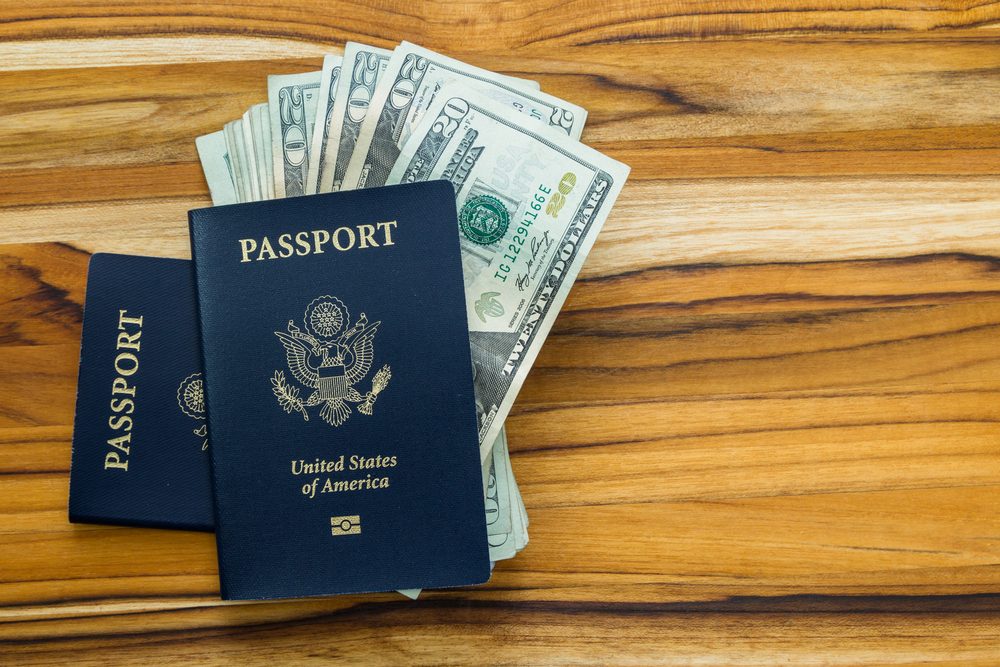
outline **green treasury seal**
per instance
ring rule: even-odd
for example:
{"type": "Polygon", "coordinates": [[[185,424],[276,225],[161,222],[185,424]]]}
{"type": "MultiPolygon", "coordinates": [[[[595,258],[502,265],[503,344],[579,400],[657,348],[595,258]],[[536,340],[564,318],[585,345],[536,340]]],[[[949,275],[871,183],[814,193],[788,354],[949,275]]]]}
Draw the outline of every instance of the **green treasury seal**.
{"type": "Polygon", "coordinates": [[[472,241],[481,245],[489,245],[501,239],[507,231],[510,219],[510,215],[503,203],[497,198],[487,195],[480,195],[471,198],[464,204],[459,215],[460,228],[465,236],[472,241]]]}

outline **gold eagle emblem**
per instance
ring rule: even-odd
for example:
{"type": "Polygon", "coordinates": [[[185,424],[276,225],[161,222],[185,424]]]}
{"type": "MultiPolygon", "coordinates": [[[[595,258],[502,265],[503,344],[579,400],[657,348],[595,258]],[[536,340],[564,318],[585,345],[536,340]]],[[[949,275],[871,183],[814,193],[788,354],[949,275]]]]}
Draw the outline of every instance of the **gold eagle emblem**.
{"type": "Polygon", "coordinates": [[[299,388],[288,383],[282,370],[276,370],[271,378],[272,390],[285,413],[298,412],[308,421],[308,408],[320,406],[319,416],[328,424],[337,428],[351,416],[353,403],[362,414],[371,415],[377,395],[386,388],[391,377],[390,367],[386,364],[373,376],[372,389],[363,396],[354,386],[368,375],[374,360],[374,339],[382,321],[369,322],[364,312],[351,325],[349,311],[339,298],[327,294],[315,299],[306,307],[302,329],[290,319],[285,331],[274,331],[284,348],[288,369],[295,380],[304,387],[313,390],[303,401],[299,388]]]}

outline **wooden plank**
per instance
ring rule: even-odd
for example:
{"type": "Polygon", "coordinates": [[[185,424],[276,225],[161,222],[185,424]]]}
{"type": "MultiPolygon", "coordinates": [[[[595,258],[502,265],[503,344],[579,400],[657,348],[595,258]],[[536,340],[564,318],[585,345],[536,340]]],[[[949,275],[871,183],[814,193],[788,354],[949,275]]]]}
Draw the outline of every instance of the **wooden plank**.
{"type": "MultiPolygon", "coordinates": [[[[966,611],[929,612],[908,603],[901,612],[880,612],[865,608],[844,610],[833,624],[828,613],[793,611],[763,613],[730,611],[694,613],[683,605],[678,612],[658,605],[517,604],[497,605],[442,601],[407,607],[405,603],[373,603],[349,610],[320,611],[291,620],[264,620],[251,626],[162,631],[140,636],[114,632],[114,624],[131,625],[128,616],[91,619],[86,625],[102,625],[102,635],[86,639],[72,638],[73,622],[54,624],[48,629],[59,641],[25,644],[14,653],[0,646],[0,656],[28,664],[57,660],[71,649],[75,665],[100,665],[138,662],[144,654],[166,662],[210,662],[221,659],[236,664],[264,664],[270,655],[295,664],[318,664],[336,661],[347,664],[396,665],[402,662],[429,665],[474,664],[557,664],[602,665],[613,663],[687,665],[698,663],[828,665],[831,654],[842,664],[884,664],[890,655],[894,664],[923,664],[929,654],[945,658],[939,664],[996,665],[996,626],[989,613],[966,611]]],[[[190,625],[212,619],[226,623],[226,610],[172,612],[190,625]]],[[[289,605],[266,605],[273,610],[289,605]]]]}
{"type": "Polygon", "coordinates": [[[605,43],[617,44],[658,40],[753,35],[779,35],[806,33],[833,34],[894,30],[929,30],[993,25],[1000,19],[1000,9],[993,3],[976,0],[933,0],[916,4],[898,3],[892,6],[863,0],[846,0],[836,3],[808,0],[791,4],[770,0],[749,4],[735,0],[700,2],[612,1],[567,3],[556,0],[531,0],[513,3],[464,0],[442,3],[431,0],[393,0],[362,6],[347,0],[296,0],[285,3],[232,3],[216,0],[197,3],[163,2],[151,4],[137,0],[122,0],[111,5],[85,0],[35,0],[6,6],[0,26],[0,40],[38,40],[201,34],[340,43],[352,38],[387,47],[403,39],[445,49],[461,42],[467,50],[496,51],[520,47],[556,48],[605,43]]]}
{"type": "MultiPolygon", "coordinates": [[[[920,59],[909,58],[907,37],[856,37],[849,46],[832,39],[646,44],[578,48],[572,56],[468,56],[508,72],[540,79],[548,90],[585,102],[592,113],[583,139],[634,167],[627,188],[585,271],[599,273],[670,263],[881,257],[937,252],[995,252],[1000,164],[997,99],[1000,93],[998,38],[982,31],[965,31],[944,40],[919,44],[920,59]],[[649,62],[638,76],[632,63],[649,62]],[[937,93],[947,81],[948,95],[937,93]]],[[[0,242],[62,240],[84,248],[186,255],[186,210],[208,204],[192,138],[217,128],[263,96],[263,71],[295,71],[319,64],[308,60],[139,66],[7,73],[11,93],[2,100],[0,207],[6,223],[0,230],[0,242]],[[155,97],[144,92],[150,80],[158,83],[155,97]],[[46,151],[37,150],[38,136],[46,136],[46,151]]]]}
{"type": "MultiPolygon", "coordinates": [[[[903,257],[932,253],[968,253],[994,257],[1000,247],[1000,180],[995,176],[974,177],[782,179],[713,179],[705,181],[636,180],[627,182],[620,200],[609,218],[582,272],[583,277],[611,276],[667,266],[709,263],[750,263],[903,257]]],[[[124,198],[114,201],[1,208],[0,242],[62,241],[82,249],[181,257],[190,257],[186,211],[211,204],[206,195],[134,199],[117,190],[124,198]]]]}

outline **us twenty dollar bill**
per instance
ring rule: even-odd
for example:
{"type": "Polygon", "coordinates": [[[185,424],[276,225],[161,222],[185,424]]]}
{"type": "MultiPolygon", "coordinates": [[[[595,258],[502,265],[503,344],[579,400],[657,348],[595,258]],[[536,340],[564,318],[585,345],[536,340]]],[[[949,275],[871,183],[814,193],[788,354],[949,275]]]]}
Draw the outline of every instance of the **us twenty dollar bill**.
{"type": "Polygon", "coordinates": [[[314,128],[322,71],[297,74],[268,76],[268,107],[270,119],[274,186],[274,197],[279,198],[303,195],[306,187],[312,132],[314,128]]]}
{"type": "Polygon", "coordinates": [[[262,193],[265,189],[260,178],[260,172],[253,134],[253,119],[254,111],[252,107],[243,114],[240,127],[243,149],[243,155],[246,161],[244,165],[248,174],[250,189],[249,201],[259,201],[265,198],[262,193]]]}
{"type": "Polygon", "coordinates": [[[262,186],[262,199],[273,199],[275,195],[274,189],[272,149],[271,144],[270,121],[269,111],[267,103],[262,103],[251,108],[252,123],[253,147],[257,157],[257,163],[259,171],[258,177],[262,186]]]}
{"type": "Polygon", "coordinates": [[[343,179],[343,189],[375,187],[385,184],[405,142],[433,106],[438,92],[449,84],[461,85],[505,104],[507,108],[542,121],[574,138],[579,138],[587,115],[583,108],[537,90],[537,83],[508,77],[473,66],[404,41],[394,50],[372,100],[371,108],[362,125],[357,143],[343,179]]]}
{"type": "Polygon", "coordinates": [[[492,454],[483,465],[485,508],[490,559],[494,562],[514,557],[528,542],[527,528],[528,524],[527,515],[512,471],[505,432],[501,431],[500,436],[492,447],[492,454]]]}
{"type": "Polygon", "coordinates": [[[508,106],[460,87],[445,88],[405,145],[387,179],[388,185],[446,178],[456,190],[459,213],[459,229],[474,372],[481,459],[485,461],[516,396],[628,174],[630,168],[535,121],[510,113],[508,106]]]}
{"type": "Polygon", "coordinates": [[[226,123],[223,129],[228,155],[230,156],[237,196],[241,202],[251,201],[250,194],[250,185],[249,178],[246,172],[245,150],[242,137],[242,120],[238,119],[226,123]]]}
{"type": "Polygon", "coordinates": [[[335,97],[342,68],[343,57],[334,55],[327,55],[324,59],[317,99],[317,109],[315,115],[315,125],[312,134],[307,171],[306,194],[316,194],[319,181],[326,166],[321,158],[330,145],[336,142],[337,134],[331,133],[335,97]]]}
{"type": "Polygon", "coordinates": [[[387,50],[355,42],[347,42],[344,50],[342,74],[335,92],[330,122],[330,136],[335,139],[327,144],[321,157],[322,170],[318,177],[318,192],[340,191],[342,181],[359,135],[360,128],[367,114],[378,82],[387,65],[392,52],[387,50]]]}
{"type": "Polygon", "coordinates": [[[227,149],[224,131],[219,131],[201,136],[196,139],[196,147],[210,193],[213,205],[225,205],[240,202],[236,189],[231,163],[231,159],[227,149]]]}

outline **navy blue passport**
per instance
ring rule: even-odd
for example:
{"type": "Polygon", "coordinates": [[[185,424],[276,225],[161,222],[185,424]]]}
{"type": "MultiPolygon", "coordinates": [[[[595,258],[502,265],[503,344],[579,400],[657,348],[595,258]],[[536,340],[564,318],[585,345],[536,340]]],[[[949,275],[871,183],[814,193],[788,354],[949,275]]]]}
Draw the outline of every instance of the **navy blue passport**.
{"type": "Polygon", "coordinates": [[[189,215],[200,315],[214,485],[221,592],[225,599],[256,599],[471,585],[489,580],[489,563],[467,322],[454,193],[450,183],[440,181],[192,210],[189,215]]]}
{"type": "Polygon", "coordinates": [[[74,427],[69,502],[69,521],[202,530],[212,530],[214,522],[193,271],[191,261],[97,253],[91,258],[88,274],[74,427]]]}

